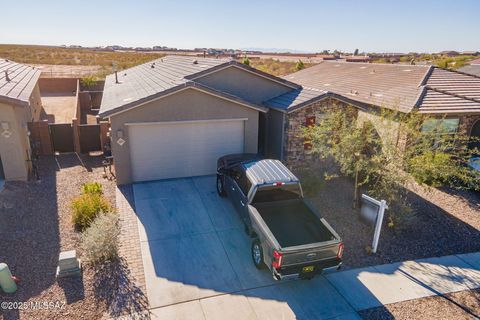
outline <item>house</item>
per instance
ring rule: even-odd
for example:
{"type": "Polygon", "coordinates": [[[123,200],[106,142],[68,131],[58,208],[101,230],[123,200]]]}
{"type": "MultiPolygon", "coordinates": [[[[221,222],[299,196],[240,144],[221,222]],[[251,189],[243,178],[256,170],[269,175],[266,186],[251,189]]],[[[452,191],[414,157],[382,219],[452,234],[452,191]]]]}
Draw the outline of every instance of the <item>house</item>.
{"type": "Polygon", "coordinates": [[[458,69],[458,71],[466,73],[472,75],[476,76],[480,76],[480,58],[471,61],[466,65],[458,69]]]}
{"type": "Polygon", "coordinates": [[[255,153],[265,148],[266,136],[266,116],[268,109],[262,102],[299,88],[300,86],[284,79],[273,76],[232,60],[177,56],[169,56],[110,75],[106,79],[99,116],[109,119],[111,127],[111,147],[114,158],[117,183],[121,184],[149,180],[214,174],[216,170],[216,161],[219,156],[231,153],[255,153]]]}
{"type": "Polygon", "coordinates": [[[168,56],[107,77],[99,116],[109,119],[111,127],[110,134],[118,184],[150,180],[215,174],[217,157],[228,153],[259,152],[269,157],[280,159],[293,168],[302,166],[311,156],[308,151],[311,147],[301,134],[303,126],[317,123],[326,109],[351,105],[356,107],[356,117],[375,122],[379,109],[389,108],[408,113],[414,110],[439,117],[447,116],[450,128],[480,136],[480,78],[428,66],[414,66],[326,61],[282,78],[275,77],[232,60],[173,56],[168,56]]]}
{"type": "Polygon", "coordinates": [[[265,102],[270,109],[269,121],[269,153],[283,160],[291,167],[301,166],[311,156],[307,153],[309,146],[300,135],[302,126],[318,122],[324,110],[328,108],[350,105],[357,107],[359,117],[369,120],[374,124],[377,118],[375,114],[383,108],[389,108],[407,113],[417,110],[422,113],[441,118],[445,117],[452,131],[460,130],[468,135],[480,137],[480,78],[430,66],[420,66],[364,63],[330,62],[326,61],[317,65],[283,77],[289,81],[299,84],[303,87],[265,102]]]}
{"type": "Polygon", "coordinates": [[[37,68],[13,62],[8,60],[0,59],[0,180],[27,180],[31,165],[29,161],[31,158],[31,153],[27,123],[39,119],[42,108],[40,93],[38,83],[41,71],[37,68]]]}

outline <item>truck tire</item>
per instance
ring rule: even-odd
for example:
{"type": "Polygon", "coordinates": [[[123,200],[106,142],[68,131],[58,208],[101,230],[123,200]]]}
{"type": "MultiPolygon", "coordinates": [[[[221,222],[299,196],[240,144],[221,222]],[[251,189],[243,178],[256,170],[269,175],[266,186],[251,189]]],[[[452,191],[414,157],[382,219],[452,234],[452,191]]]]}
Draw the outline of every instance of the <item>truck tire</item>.
{"type": "Polygon", "coordinates": [[[257,269],[262,269],[266,266],[264,262],[263,255],[263,250],[260,241],[256,238],[252,243],[251,249],[252,259],[254,264],[257,269]]]}
{"type": "Polygon", "coordinates": [[[225,197],[226,195],[226,193],[224,187],[224,181],[222,176],[217,174],[216,186],[217,192],[220,197],[225,197]]]}

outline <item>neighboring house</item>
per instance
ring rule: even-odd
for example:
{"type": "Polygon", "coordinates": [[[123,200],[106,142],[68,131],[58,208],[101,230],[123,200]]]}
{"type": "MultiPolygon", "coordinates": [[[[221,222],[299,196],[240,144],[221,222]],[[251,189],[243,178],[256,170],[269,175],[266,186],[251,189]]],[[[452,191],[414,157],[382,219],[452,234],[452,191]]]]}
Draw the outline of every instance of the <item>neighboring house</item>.
{"type": "Polygon", "coordinates": [[[99,116],[110,119],[112,152],[114,157],[116,176],[119,184],[141,181],[212,174],[216,173],[216,161],[218,157],[230,153],[257,152],[265,147],[266,114],[268,110],[261,102],[299,88],[299,86],[286,80],[272,76],[237,62],[229,60],[174,56],[168,56],[163,58],[122,71],[107,77],[99,116]]]}
{"type": "Polygon", "coordinates": [[[429,66],[421,66],[361,63],[333,62],[324,62],[284,77],[287,80],[300,84],[301,88],[270,100],[264,104],[272,109],[269,113],[269,154],[278,157],[292,167],[299,167],[310,157],[307,152],[311,146],[301,137],[302,127],[317,123],[325,109],[350,104],[358,108],[358,116],[371,121],[375,125],[376,112],[386,107],[408,113],[414,110],[440,118],[446,117],[445,121],[452,132],[459,130],[469,135],[480,136],[480,78],[429,66]]]}
{"type": "Polygon", "coordinates": [[[468,65],[465,66],[458,69],[458,71],[472,75],[480,77],[480,59],[476,59],[471,61],[470,61],[468,65]]]}
{"type": "Polygon", "coordinates": [[[38,85],[38,81],[41,71],[37,68],[13,62],[8,60],[0,59],[0,180],[27,180],[31,165],[29,161],[31,152],[27,124],[28,122],[38,120],[42,109],[40,93],[38,85]]]}

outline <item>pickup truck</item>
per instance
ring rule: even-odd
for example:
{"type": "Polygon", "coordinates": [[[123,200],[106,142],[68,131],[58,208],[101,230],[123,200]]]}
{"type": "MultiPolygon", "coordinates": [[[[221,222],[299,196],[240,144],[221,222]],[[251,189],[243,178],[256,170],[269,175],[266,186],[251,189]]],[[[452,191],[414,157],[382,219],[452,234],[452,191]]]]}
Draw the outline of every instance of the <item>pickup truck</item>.
{"type": "Polygon", "coordinates": [[[299,179],[292,173],[278,160],[263,159],[256,154],[236,154],[221,157],[217,162],[217,191],[220,196],[229,198],[240,216],[245,226],[245,232],[252,238],[251,253],[253,262],[258,269],[268,266],[275,280],[290,278],[303,278],[310,279],[325,269],[340,268],[342,260],[344,246],[340,237],[317,211],[304,197],[299,179]]]}

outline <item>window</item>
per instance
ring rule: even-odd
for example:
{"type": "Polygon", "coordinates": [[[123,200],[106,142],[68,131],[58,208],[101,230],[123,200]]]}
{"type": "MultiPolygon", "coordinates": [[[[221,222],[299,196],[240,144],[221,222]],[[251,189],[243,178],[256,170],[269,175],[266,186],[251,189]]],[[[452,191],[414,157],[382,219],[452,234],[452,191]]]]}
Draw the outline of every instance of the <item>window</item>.
{"type": "Polygon", "coordinates": [[[439,147],[439,141],[441,136],[450,135],[453,139],[455,134],[458,130],[459,124],[459,119],[455,118],[450,118],[446,119],[426,119],[422,125],[421,131],[426,134],[431,135],[432,139],[432,144],[434,148],[439,147]]]}
{"type": "MultiPolygon", "coordinates": [[[[311,116],[307,116],[305,122],[305,126],[308,127],[312,127],[315,125],[316,119],[315,115],[311,116]]],[[[312,146],[311,139],[307,138],[305,138],[304,141],[304,150],[311,150],[312,148],[312,146]]]]}
{"type": "Polygon", "coordinates": [[[426,133],[436,132],[439,134],[453,134],[457,132],[459,124],[459,119],[455,119],[451,118],[453,119],[428,119],[423,123],[422,128],[422,132],[428,132],[426,133]]]}
{"type": "Polygon", "coordinates": [[[236,166],[232,168],[231,175],[245,196],[247,195],[251,187],[251,183],[250,182],[246,176],[244,170],[240,167],[242,166],[236,166]]]}

